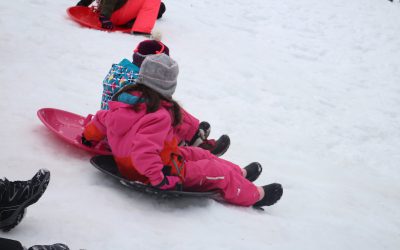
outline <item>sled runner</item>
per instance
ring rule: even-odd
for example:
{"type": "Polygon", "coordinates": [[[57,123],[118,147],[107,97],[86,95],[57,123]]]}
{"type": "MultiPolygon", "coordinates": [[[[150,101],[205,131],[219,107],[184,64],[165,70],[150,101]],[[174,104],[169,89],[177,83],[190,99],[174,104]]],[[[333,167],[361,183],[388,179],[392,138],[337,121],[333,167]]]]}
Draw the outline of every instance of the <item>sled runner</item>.
{"type": "Polygon", "coordinates": [[[85,117],[69,112],[62,110],[51,108],[44,108],[37,111],[37,115],[42,122],[47,128],[55,133],[58,137],[67,142],[77,147],[85,150],[91,153],[105,155],[111,155],[111,151],[105,146],[105,143],[100,143],[93,147],[89,147],[81,143],[81,139],[82,133],[84,129],[84,123],[85,117]]]}
{"type": "Polygon", "coordinates": [[[175,198],[192,197],[196,197],[200,198],[202,197],[206,198],[219,199],[219,193],[215,191],[216,192],[191,192],[183,191],[165,190],[161,190],[137,181],[132,181],[125,179],[119,175],[118,169],[114,160],[112,156],[108,155],[93,156],[90,161],[93,166],[99,170],[117,180],[122,184],[137,191],[141,192],[161,198],[175,198]]]}
{"type": "Polygon", "coordinates": [[[99,16],[97,12],[95,12],[93,8],[81,6],[74,6],[67,9],[67,13],[70,18],[81,25],[89,28],[111,32],[118,31],[126,33],[130,33],[131,29],[131,28],[122,27],[118,26],[115,26],[114,29],[110,30],[103,29],[99,20],[99,16]]]}

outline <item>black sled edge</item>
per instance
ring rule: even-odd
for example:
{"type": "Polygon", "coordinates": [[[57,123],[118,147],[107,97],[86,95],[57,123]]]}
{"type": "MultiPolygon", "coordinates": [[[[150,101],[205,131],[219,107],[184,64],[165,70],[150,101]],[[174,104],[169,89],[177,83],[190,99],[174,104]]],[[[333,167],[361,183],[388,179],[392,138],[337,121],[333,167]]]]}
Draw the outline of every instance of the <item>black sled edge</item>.
{"type": "Polygon", "coordinates": [[[112,177],[117,180],[122,184],[136,191],[155,196],[161,198],[183,198],[187,197],[198,198],[204,198],[219,199],[220,195],[218,191],[200,192],[177,191],[173,190],[161,190],[137,181],[128,180],[120,176],[117,166],[112,155],[99,155],[91,158],[90,161],[93,166],[105,174],[112,177]]]}

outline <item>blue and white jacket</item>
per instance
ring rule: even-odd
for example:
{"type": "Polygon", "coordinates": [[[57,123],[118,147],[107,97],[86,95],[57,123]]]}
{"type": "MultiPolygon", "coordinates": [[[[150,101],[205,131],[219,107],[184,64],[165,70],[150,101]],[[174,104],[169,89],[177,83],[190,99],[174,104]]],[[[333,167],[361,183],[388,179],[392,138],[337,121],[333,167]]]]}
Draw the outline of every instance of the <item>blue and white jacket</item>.
{"type": "Polygon", "coordinates": [[[112,98],[113,95],[126,85],[135,84],[135,80],[137,79],[139,71],[139,67],[138,67],[127,59],[123,59],[119,64],[113,64],[107,75],[103,81],[103,91],[101,105],[101,110],[109,110],[108,103],[112,98]]]}

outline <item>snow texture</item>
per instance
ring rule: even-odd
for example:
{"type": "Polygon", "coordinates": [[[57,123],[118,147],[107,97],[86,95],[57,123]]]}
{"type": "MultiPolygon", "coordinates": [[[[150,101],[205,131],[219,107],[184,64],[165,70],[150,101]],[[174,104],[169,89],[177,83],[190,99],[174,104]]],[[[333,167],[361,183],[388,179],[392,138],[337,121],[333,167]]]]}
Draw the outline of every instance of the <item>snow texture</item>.
{"type": "Polygon", "coordinates": [[[155,28],[163,32],[163,40],[170,49],[171,55],[180,64],[180,74],[175,98],[197,117],[212,124],[212,138],[227,132],[233,144],[223,157],[243,166],[252,161],[259,161],[264,167],[263,175],[255,182],[260,185],[276,182],[283,183],[284,193],[280,202],[262,212],[206,200],[159,201],[134,192],[107,178],[89,164],[90,155],[61,141],[42,125],[36,115],[37,110],[44,107],[59,108],[84,115],[95,112],[100,106],[102,82],[112,63],[131,57],[133,49],[144,37],[118,33],[110,33],[82,28],[67,17],[65,9],[77,3],[70,0],[15,0],[0,2],[0,106],[2,117],[0,136],[1,175],[13,180],[28,180],[40,167],[51,170],[51,180],[48,189],[39,202],[29,207],[27,215],[21,224],[9,233],[0,232],[0,236],[20,240],[25,246],[62,242],[74,249],[101,250],[160,249],[193,250],[216,249],[265,249],[274,250],[313,249],[317,250],[356,249],[400,249],[400,3],[383,0],[278,0],[202,0],[166,0],[167,11],[155,28]]]}

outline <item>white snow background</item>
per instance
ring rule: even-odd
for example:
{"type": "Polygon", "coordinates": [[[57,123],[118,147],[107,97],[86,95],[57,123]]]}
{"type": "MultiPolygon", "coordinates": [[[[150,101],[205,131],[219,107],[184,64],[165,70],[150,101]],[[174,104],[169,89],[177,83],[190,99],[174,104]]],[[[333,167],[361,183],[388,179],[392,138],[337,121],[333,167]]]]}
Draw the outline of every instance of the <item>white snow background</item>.
{"type": "Polygon", "coordinates": [[[364,249],[400,250],[400,3],[383,0],[212,0],[166,0],[167,12],[154,28],[163,32],[163,40],[181,67],[175,99],[201,120],[209,121],[212,126],[212,138],[227,133],[233,144],[223,157],[242,166],[258,160],[265,170],[256,183],[262,185],[274,182],[282,183],[284,191],[281,201],[263,212],[206,200],[160,201],[130,190],[105,176],[89,164],[90,154],[66,144],[44,127],[36,116],[36,110],[45,107],[54,107],[85,115],[99,110],[103,79],[112,64],[131,57],[133,49],[144,37],[118,33],[109,33],[83,28],[66,17],[66,8],[76,4],[77,0],[15,0],[0,2],[0,108],[1,112],[0,139],[0,175],[12,180],[28,180],[41,168],[51,170],[50,185],[41,199],[30,207],[22,223],[9,233],[0,232],[0,236],[18,240],[26,246],[64,242],[72,249],[102,250],[161,249],[202,250],[207,249],[286,249],[364,249]]]}

